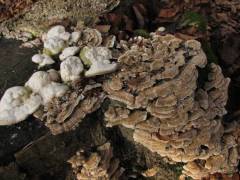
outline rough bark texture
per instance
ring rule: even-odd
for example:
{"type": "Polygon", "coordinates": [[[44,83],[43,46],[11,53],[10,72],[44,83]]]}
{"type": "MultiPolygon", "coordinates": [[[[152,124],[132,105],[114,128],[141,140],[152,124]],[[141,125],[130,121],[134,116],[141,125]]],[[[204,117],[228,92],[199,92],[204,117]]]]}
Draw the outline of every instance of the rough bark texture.
{"type": "Polygon", "coordinates": [[[3,3],[3,9],[0,13],[0,20],[9,19],[0,23],[0,32],[7,37],[11,37],[20,38],[22,32],[29,32],[34,35],[38,35],[51,26],[57,23],[62,23],[66,25],[79,23],[84,22],[88,24],[94,24],[96,21],[98,16],[103,13],[114,8],[118,4],[119,0],[69,0],[65,1],[59,0],[39,0],[34,3],[30,5],[27,5],[28,0],[22,0],[23,7],[19,9],[17,5],[18,5],[18,1],[14,1],[10,3],[13,10],[11,12],[11,9],[7,10],[9,3],[3,3]],[[24,8],[25,9],[29,9],[25,14],[24,8]]]}

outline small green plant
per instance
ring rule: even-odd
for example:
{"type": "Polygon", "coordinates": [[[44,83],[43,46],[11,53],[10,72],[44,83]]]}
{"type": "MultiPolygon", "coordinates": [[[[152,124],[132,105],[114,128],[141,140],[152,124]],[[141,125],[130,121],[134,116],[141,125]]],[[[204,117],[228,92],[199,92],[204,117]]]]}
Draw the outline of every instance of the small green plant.
{"type": "Polygon", "coordinates": [[[186,12],[183,16],[183,17],[180,23],[180,27],[193,26],[197,27],[198,30],[202,32],[205,32],[207,29],[207,22],[206,20],[202,15],[195,12],[189,11],[191,12],[186,12]]]}
{"type": "Polygon", "coordinates": [[[176,173],[177,177],[181,177],[179,176],[182,175],[183,165],[185,164],[181,163],[176,163],[178,164],[169,165],[170,170],[171,169],[176,173]]]}
{"type": "Polygon", "coordinates": [[[148,34],[150,33],[143,29],[137,29],[134,31],[134,35],[137,36],[143,36],[141,37],[149,38],[150,35],[148,34]]]}

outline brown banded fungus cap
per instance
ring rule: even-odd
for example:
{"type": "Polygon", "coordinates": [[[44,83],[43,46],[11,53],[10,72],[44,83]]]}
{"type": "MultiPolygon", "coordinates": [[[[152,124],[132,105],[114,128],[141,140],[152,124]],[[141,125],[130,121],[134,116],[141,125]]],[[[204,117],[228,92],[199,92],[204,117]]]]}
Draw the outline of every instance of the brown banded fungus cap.
{"type": "Polygon", "coordinates": [[[79,42],[78,40],[78,45],[81,46],[87,45],[90,46],[99,46],[102,42],[102,36],[100,32],[98,30],[90,28],[85,28],[82,32],[80,38],[79,42]]]}
{"type": "Polygon", "coordinates": [[[225,131],[221,139],[222,139],[221,148],[221,152],[217,154],[212,155],[211,157],[205,160],[196,160],[188,163],[182,168],[184,168],[183,172],[188,175],[194,178],[195,179],[201,179],[202,177],[206,177],[210,174],[222,173],[223,174],[229,174],[230,176],[235,172],[237,172],[237,167],[239,160],[239,137],[240,129],[239,125],[235,122],[231,123],[233,124],[225,126],[225,131]]]}
{"type": "Polygon", "coordinates": [[[99,108],[105,97],[105,96],[101,89],[101,84],[93,82],[88,84],[84,85],[83,84],[74,86],[61,97],[55,98],[45,106],[43,110],[43,114],[40,119],[45,122],[45,125],[50,129],[51,133],[55,135],[75,129],[78,125],[85,117],[86,115],[91,113],[95,111],[99,108]]]}
{"type": "Polygon", "coordinates": [[[129,45],[125,46],[126,52],[118,58],[120,70],[115,73],[104,83],[103,87],[111,100],[118,101],[121,106],[110,105],[104,116],[108,126],[121,125],[134,130],[134,140],[154,152],[175,162],[182,162],[186,163],[184,173],[193,177],[203,177],[214,173],[235,169],[238,163],[237,152],[235,147],[236,141],[230,141],[230,145],[227,146],[222,143],[225,139],[224,128],[222,124],[222,116],[227,113],[225,107],[228,96],[228,87],[230,79],[223,76],[221,69],[217,64],[211,64],[208,66],[207,79],[202,78],[198,70],[207,66],[207,59],[203,51],[199,42],[195,40],[190,40],[184,41],[171,35],[162,36],[152,32],[151,38],[147,39],[139,37],[124,43],[129,45]],[[218,161],[220,161],[224,168],[212,165],[218,161]],[[201,171],[195,167],[200,167],[205,171],[201,171]],[[231,161],[228,157],[234,157],[231,161]],[[195,168],[194,172],[191,168],[195,168]]]}
{"type": "Polygon", "coordinates": [[[124,171],[124,169],[119,166],[119,160],[113,157],[113,152],[110,143],[106,143],[98,148],[96,152],[92,152],[88,153],[83,151],[78,151],[68,162],[71,164],[72,168],[77,180],[84,180],[82,179],[90,180],[88,179],[95,180],[113,180],[120,179],[120,178],[124,171]]]}

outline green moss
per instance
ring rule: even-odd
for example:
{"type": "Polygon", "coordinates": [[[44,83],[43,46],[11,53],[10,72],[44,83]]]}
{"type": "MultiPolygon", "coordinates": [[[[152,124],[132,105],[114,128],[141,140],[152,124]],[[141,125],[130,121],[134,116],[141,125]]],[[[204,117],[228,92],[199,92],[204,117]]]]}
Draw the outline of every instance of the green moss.
{"type": "Polygon", "coordinates": [[[137,36],[143,36],[141,37],[149,38],[150,37],[149,32],[145,31],[147,30],[141,29],[137,29],[134,31],[134,35],[137,36]]]}
{"type": "Polygon", "coordinates": [[[185,164],[181,163],[176,163],[178,164],[170,165],[169,164],[169,168],[173,171],[174,171],[177,177],[180,177],[178,176],[182,175],[183,165],[185,164]]]}
{"type": "Polygon", "coordinates": [[[193,12],[189,11],[191,12],[186,12],[183,16],[183,17],[180,23],[180,27],[193,26],[197,27],[198,30],[202,32],[205,32],[207,29],[207,22],[206,20],[202,15],[195,12],[193,12]]]}

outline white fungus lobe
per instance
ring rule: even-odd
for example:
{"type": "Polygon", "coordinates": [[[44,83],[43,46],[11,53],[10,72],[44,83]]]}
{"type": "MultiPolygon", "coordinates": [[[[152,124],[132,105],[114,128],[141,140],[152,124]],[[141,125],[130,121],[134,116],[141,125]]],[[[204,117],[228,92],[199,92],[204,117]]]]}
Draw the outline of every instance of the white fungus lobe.
{"type": "Polygon", "coordinates": [[[49,52],[50,55],[54,55],[58,54],[64,49],[65,45],[65,44],[64,40],[60,39],[61,38],[53,37],[55,38],[46,39],[48,40],[44,41],[44,48],[45,48],[47,52],[49,52]]]}
{"type": "Polygon", "coordinates": [[[70,33],[65,31],[65,27],[60,25],[58,25],[53,27],[48,31],[47,35],[47,39],[56,38],[63,39],[61,40],[67,41],[69,40],[71,35],[70,33]]]}
{"type": "Polygon", "coordinates": [[[20,86],[16,86],[16,87],[9,88],[4,94],[0,102],[0,125],[10,125],[15,124],[26,119],[29,115],[33,113],[38,109],[41,104],[41,97],[38,95],[33,93],[28,89],[25,87],[20,86]]]}
{"type": "Polygon", "coordinates": [[[108,48],[104,47],[92,47],[87,49],[84,54],[85,58],[89,61],[91,65],[88,71],[85,72],[85,76],[87,77],[91,77],[108,73],[115,71],[117,68],[117,64],[114,62],[111,63],[110,60],[112,57],[111,51],[108,48]]]}
{"type": "Polygon", "coordinates": [[[39,68],[43,67],[47,65],[50,65],[55,63],[53,59],[49,56],[44,54],[35,54],[32,58],[32,62],[37,63],[35,64],[39,64],[39,68]]]}
{"type": "Polygon", "coordinates": [[[45,104],[51,101],[52,98],[62,96],[68,89],[69,88],[65,85],[60,83],[54,82],[56,76],[51,76],[50,72],[38,71],[39,72],[35,72],[26,83],[25,86],[29,88],[34,92],[40,94],[43,100],[43,104],[45,104]]]}
{"type": "Polygon", "coordinates": [[[60,60],[62,61],[66,59],[67,57],[76,55],[79,51],[81,49],[79,47],[75,46],[71,47],[68,47],[63,50],[59,57],[60,60]]]}
{"type": "Polygon", "coordinates": [[[73,44],[78,42],[81,36],[81,32],[79,31],[75,31],[77,32],[72,32],[70,37],[69,44],[73,44]]]}
{"type": "Polygon", "coordinates": [[[80,74],[82,73],[84,69],[83,70],[83,65],[81,61],[78,57],[74,56],[71,56],[66,59],[66,60],[61,63],[60,68],[60,74],[63,81],[66,82],[74,81],[80,78],[80,74]]]}

